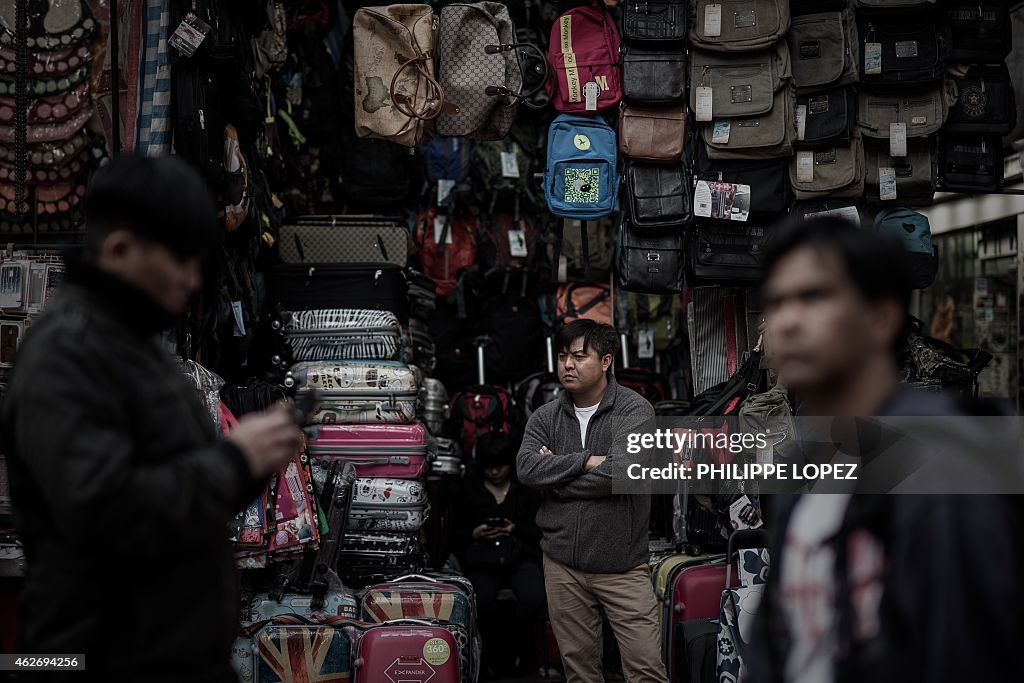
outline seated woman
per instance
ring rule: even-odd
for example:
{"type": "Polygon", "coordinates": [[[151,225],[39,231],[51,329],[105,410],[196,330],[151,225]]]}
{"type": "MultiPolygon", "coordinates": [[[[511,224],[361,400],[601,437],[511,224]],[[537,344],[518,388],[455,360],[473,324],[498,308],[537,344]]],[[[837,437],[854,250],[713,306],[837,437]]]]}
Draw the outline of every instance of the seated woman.
{"type": "Polygon", "coordinates": [[[476,462],[465,482],[456,519],[456,549],[461,562],[477,593],[480,629],[484,644],[485,666],[497,673],[522,673],[535,670],[534,636],[546,603],[540,546],[541,532],[534,520],[541,503],[541,494],[520,484],[515,476],[514,466],[519,444],[512,436],[501,432],[481,435],[476,444],[476,462]],[[517,597],[513,620],[500,614],[498,594],[507,587],[517,597]]]}

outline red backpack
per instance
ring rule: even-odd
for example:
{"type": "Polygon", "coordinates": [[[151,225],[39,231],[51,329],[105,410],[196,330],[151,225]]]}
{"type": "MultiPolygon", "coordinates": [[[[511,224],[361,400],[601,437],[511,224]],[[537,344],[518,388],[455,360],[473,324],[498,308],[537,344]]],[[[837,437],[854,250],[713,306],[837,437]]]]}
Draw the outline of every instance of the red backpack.
{"type": "Polygon", "coordinates": [[[474,266],[477,259],[476,235],[477,231],[477,219],[469,215],[457,213],[444,222],[443,214],[435,229],[435,221],[439,216],[436,208],[421,209],[417,218],[415,237],[423,273],[437,284],[436,295],[440,298],[447,297],[455,291],[458,278],[462,270],[474,266]]]}
{"type": "Polygon", "coordinates": [[[507,391],[501,387],[488,385],[476,385],[456,394],[451,401],[450,410],[452,425],[461,435],[464,457],[471,457],[478,437],[489,432],[501,432],[508,433],[512,432],[511,419],[513,400],[507,391]]]}
{"type": "Polygon", "coordinates": [[[622,97],[622,89],[619,62],[620,36],[614,21],[602,7],[584,6],[570,9],[559,17],[552,27],[547,57],[554,77],[547,81],[546,88],[557,111],[586,114],[606,109],[618,104],[622,97]],[[586,85],[592,82],[598,85],[596,109],[587,109],[586,85]]]}

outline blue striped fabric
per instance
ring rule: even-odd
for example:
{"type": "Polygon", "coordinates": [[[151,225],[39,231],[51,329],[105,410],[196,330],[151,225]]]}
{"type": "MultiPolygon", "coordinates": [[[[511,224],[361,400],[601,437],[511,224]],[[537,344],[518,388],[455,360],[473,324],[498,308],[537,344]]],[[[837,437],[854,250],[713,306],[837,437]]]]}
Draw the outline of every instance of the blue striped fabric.
{"type": "Polygon", "coordinates": [[[169,153],[171,138],[171,67],[174,54],[166,42],[170,35],[170,0],[144,0],[146,21],[140,72],[142,84],[135,150],[142,155],[156,156],[169,153]]]}

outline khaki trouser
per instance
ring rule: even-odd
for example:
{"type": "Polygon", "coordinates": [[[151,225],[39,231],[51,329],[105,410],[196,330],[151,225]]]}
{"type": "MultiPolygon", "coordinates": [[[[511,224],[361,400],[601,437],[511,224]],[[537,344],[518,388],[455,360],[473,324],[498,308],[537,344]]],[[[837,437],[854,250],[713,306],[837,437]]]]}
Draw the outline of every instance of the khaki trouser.
{"type": "Polygon", "coordinates": [[[588,573],[574,570],[544,554],[544,569],[549,615],[565,669],[567,683],[603,683],[602,664],[602,631],[598,605],[603,605],[621,652],[623,672],[628,683],[668,683],[661,655],[658,609],[651,582],[649,566],[645,564],[619,574],[588,573]]]}

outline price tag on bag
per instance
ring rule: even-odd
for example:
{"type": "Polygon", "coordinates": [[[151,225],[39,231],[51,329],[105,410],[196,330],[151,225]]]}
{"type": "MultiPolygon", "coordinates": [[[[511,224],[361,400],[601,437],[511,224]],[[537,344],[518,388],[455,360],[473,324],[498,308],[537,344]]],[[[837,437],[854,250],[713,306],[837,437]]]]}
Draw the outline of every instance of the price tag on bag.
{"type": "Polygon", "coordinates": [[[881,200],[886,201],[897,199],[896,173],[894,168],[888,167],[879,168],[879,195],[881,200]]]}
{"type": "Polygon", "coordinates": [[[881,43],[873,42],[866,42],[864,48],[864,74],[873,75],[881,74],[882,68],[882,47],[881,43]]]}
{"type": "Polygon", "coordinates": [[[598,105],[598,100],[601,88],[596,82],[590,81],[585,84],[584,89],[584,94],[587,111],[597,111],[598,105]]]}
{"type": "Polygon", "coordinates": [[[637,356],[641,359],[650,359],[654,357],[654,334],[652,330],[647,329],[639,331],[637,342],[637,356]]]}
{"type": "Polygon", "coordinates": [[[558,282],[563,283],[568,282],[567,269],[567,258],[563,253],[559,258],[558,270],[557,277],[558,282]]]}
{"type": "Polygon", "coordinates": [[[506,178],[520,178],[520,173],[517,156],[512,152],[501,152],[502,176],[506,178]]]}
{"type": "Polygon", "coordinates": [[[455,186],[456,181],[447,179],[442,179],[437,181],[437,202],[439,206],[445,203],[455,186]]]}
{"type": "Polygon", "coordinates": [[[714,123],[712,141],[715,144],[728,144],[730,138],[731,128],[731,123],[728,119],[716,121],[714,123]]]}
{"type": "Polygon", "coordinates": [[[708,37],[718,37],[721,35],[722,15],[722,8],[721,4],[710,4],[705,7],[704,26],[704,34],[708,37]]]}
{"type": "Polygon", "coordinates": [[[797,105],[796,108],[797,134],[797,139],[801,141],[805,139],[807,112],[807,105],[797,105]]]}
{"type": "MultiPolygon", "coordinates": [[[[434,219],[434,240],[435,244],[440,243],[446,222],[447,222],[447,217],[443,215],[436,215],[434,219]]],[[[444,244],[452,244],[451,226],[450,225],[445,238],[444,244]]]]}
{"type": "Polygon", "coordinates": [[[696,90],[696,121],[701,122],[709,122],[713,120],[712,88],[708,86],[698,86],[696,90]]]}
{"type": "Polygon", "coordinates": [[[814,151],[799,151],[797,154],[797,178],[800,183],[811,183],[814,179],[814,151]]]}
{"type": "Polygon", "coordinates": [[[524,229],[510,229],[508,232],[509,252],[511,257],[516,258],[524,258],[528,256],[528,250],[526,240],[526,234],[524,229]]]}
{"type": "Polygon", "coordinates": [[[698,181],[695,189],[694,198],[694,214],[696,217],[711,218],[711,208],[712,196],[710,186],[707,181],[698,181]]]}
{"type": "Polygon", "coordinates": [[[890,157],[907,157],[907,126],[905,122],[894,123],[890,123],[890,157]]]}
{"type": "Polygon", "coordinates": [[[190,11],[182,21],[168,40],[168,44],[185,57],[193,56],[205,39],[212,27],[190,11]]]}

